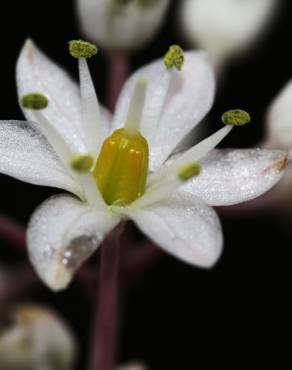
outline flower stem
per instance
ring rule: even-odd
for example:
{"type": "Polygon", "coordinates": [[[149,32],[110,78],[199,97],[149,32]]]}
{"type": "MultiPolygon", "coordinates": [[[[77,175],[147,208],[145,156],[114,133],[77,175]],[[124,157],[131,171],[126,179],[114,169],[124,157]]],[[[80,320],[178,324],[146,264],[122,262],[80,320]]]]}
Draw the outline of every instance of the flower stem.
{"type": "Polygon", "coordinates": [[[25,296],[26,293],[32,289],[39,287],[39,280],[34,272],[30,266],[25,264],[14,268],[10,268],[0,267],[0,306],[8,301],[17,299],[22,296],[25,296]]]}
{"type": "Polygon", "coordinates": [[[129,69],[129,63],[128,56],[121,52],[108,52],[109,70],[109,79],[107,97],[108,108],[113,112],[115,108],[116,104],[122,88],[126,79],[128,75],[129,69]]]}
{"type": "Polygon", "coordinates": [[[90,361],[90,370],[113,370],[115,363],[116,342],[117,322],[117,315],[119,259],[119,250],[120,238],[123,230],[123,226],[121,223],[117,228],[113,230],[103,243],[101,249],[101,261],[99,285],[99,290],[97,297],[93,338],[92,345],[92,349],[90,361]]]}
{"type": "Polygon", "coordinates": [[[26,245],[26,241],[25,228],[19,224],[15,221],[3,215],[0,215],[0,238],[5,240],[9,242],[14,247],[18,250],[24,253],[26,245]]]}

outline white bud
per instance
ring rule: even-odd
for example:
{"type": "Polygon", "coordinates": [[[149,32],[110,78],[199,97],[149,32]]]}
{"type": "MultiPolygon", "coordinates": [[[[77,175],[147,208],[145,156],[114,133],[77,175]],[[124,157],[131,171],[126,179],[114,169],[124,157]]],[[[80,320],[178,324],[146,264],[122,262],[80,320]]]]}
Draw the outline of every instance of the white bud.
{"type": "Polygon", "coordinates": [[[82,30],[86,36],[100,46],[112,50],[116,50],[129,51],[138,49],[144,46],[156,33],[163,20],[165,14],[169,4],[169,0],[77,0],[77,10],[82,30]]]}
{"type": "Polygon", "coordinates": [[[73,365],[75,354],[75,342],[70,331],[58,316],[49,309],[32,305],[22,305],[8,312],[6,321],[0,320],[0,369],[12,370],[27,369],[47,369],[70,370],[73,365]]]}
{"type": "Polygon", "coordinates": [[[276,5],[279,5],[279,0],[182,0],[181,17],[182,25],[186,35],[193,46],[198,46],[209,51],[211,59],[214,61],[215,65],[219,65],[228,58],[240,53],[253,42],[260,32],[264,29],[274,12],[276,5]]]}

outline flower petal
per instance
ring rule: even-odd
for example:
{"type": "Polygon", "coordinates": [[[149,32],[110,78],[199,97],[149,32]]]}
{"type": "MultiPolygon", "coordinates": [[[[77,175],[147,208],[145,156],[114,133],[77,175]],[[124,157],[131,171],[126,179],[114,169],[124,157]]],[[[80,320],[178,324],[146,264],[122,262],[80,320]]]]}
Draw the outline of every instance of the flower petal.
{"type": "MultiPolygon", "coordinates": [[[[75,151],[85,152],[84,141],[85,136],[83,131],[81,115],[81,106],[79,89],[77,85],[62,68],[58,66],[36,47],[31,40],[27,40],[22,50],[17,63],[17,85],[19,98],[24,95],[34,92],[39,92],[46,95],[49,99],[49,105],[43,112],[46,117],[55,128],[60,131],[65,140],[71,147],[75,151]]],[[[28,120],[32,120],[32,112],[28,110],[24,110],[24,115],[28,120]]]]}
{"type": "Polygon", "coordinates": [[[28,248],[30,259],[41,279],[52,289],[57,291],[66,288],[72,279],[73,275],[83,262],[95,251],[106,235],[120,220],[113,218],[110,213],[94,211],[86,204],[81,202],[77,199],[68,195],[59,195],[48,199],[34,212],[29,225],[27,235],[28,248]]]}
{"type": "Polygon", "coordinates": [[[69,173],[56,155],[54,151],[43,135],[34,129],[34,124],[24,121],[0,121],[0,172],[26,182],[38,185],[50,186],[64,189],[79,195],[83,192],[78,184],[69,173]]]}
{"type": "Polygon", "coordinates": [[[222,233],[220,223],[218,217],[213,209],[205,205],[199,200],[190,194],[184,193],[160,202],[147,207],[130,211],[128,215],[151,240],[171,254],[186,262],[203,267],[211,267],[218,259],[222,249],[222,233]]]}
{"type": "Polygon", "coordinates": [[[126,121],[128,110],[134,89],[138,80],[142,78],[147,80],[148,84],[145,106],[142,116],[141,131],[148,141],[150,148],[150,169],[155,170],[164,162],[174,149],[195,126],[199,123],[209,110],[213,102],[215,88],[215,84],[213,72],[204,52],[185,52],[185,62],[181,72],[167,70],[162,59],[152,63],[140,69],[130,77],[125,86],[119,99],[113,125],[115,128],[122,127],[126,121]]]}
{"type": "Polygon", "coordinates": [[[229,149],[225,150],[214,150],[201,161],[202,173],[197,177],[186,184],[181,189],[190,193],[198,197],[208,204],[214,206],[232,205],[250,200],[259,196],[267,191],[275,185],[282,177],[288,161],[288,152],[279,150],[255,149],[238,150],[229,149]]]}

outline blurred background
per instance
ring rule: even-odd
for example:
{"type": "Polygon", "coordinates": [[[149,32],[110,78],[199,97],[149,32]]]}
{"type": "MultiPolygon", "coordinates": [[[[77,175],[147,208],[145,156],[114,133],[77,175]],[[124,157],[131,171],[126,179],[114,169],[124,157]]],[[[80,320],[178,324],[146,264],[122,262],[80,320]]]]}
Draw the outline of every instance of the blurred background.
{"type": "MultiPolygon", "coordinates": [[[[145,273],[129,291],[122,293],[122,325],[120,329],[119,362],[126,362],[135,358],[143,360],[154,370],[170,370],[187,368],[204,369],[215,361],[216,366],[231,365],[259,366],[274,363],[281,369],[280,362],[288,361],[288,347],[285,337],[291,324],[289,294],[290,249],[292,240],[291,230],[277,210],[271,208],[262,213],[254,211],[233,214],[220,210],[225,239],[225,248],[221,259],[214,269],[206,271],[190,267],[169,256],[163,257],[145,273]]],[[[264,137],[265,112],[269,104],[292,74],[292,55],[290,51],[292,27],[292,1],[278,0],[284,5],[265,35],[253,50],[240,59],[229,63],[220,82],[215,105],[208,117],[208,128],[213,132],[219,127],[221,113],[228,109],[240,107],[249,111],[253,119],[252,124],[243,129],[235,130],[222,144],[227,147],[251,147],[260,144],[264,137]]],[[[77,77],[77,64],[67,53],[67,41],[81,36],[78,29],[74,9],[74,1],[52,1],[43,3],[29,0],[23,2],[2,2],[1,41],[1,93],[0,119],[23,119],[18,106],[15,83],[15,63],[25,38],[30,37],[53,59],[77,77]]],[[[76,369],[82,369],[86,361],[91,325],[89,318],[92,311],[91,302],[78,283],[74,282],[66,292],[54,294],[43,285],[22,297],[18,301],[46,303],[56,309],[70,325],[80,345],[80,353],[76,369]]],[[[52,189],[29,185],[1,175],[0,212],[25,225],[34,209],[44,200],[59,191],[52,189]]],[[[183,47],[188,48],[176,21],[178,1],[173,1],[166,20],[158,36],[147,47],[132,55],[131,64],[132,70],[163,55],[170,44],[177,43],[183,47]]],[[[102,52],[90,64],[100,101],[104,101],[106,93],[107,61],[102,52]]],[[[12,267],[27,260],[27,255],[16,251],[0,237],[0,263],[12,267]]],[[[98,253],[89,262],[97,265],[98,253]]]]}

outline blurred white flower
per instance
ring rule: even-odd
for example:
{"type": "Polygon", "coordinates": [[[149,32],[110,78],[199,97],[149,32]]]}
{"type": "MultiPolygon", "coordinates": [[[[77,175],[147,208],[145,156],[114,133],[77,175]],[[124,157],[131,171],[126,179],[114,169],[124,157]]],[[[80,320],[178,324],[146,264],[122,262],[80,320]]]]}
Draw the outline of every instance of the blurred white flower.
{"type": "MultiPolygon", "coordinates": [[[[77,86],[62,69],[57,66],[28,40],[23,49],[17,63],[17,80],[19,96],[23,105],[27,107],[31,104],[36,108],[46,108],[42,110],[23,109],[28,121],[2,121],[0,125],[0,172],[10,175],[27,182],[65,189],[75,195],[58,195],[47,200],[35,211],[28,228],[27,239],[30,258],[41,279],[54,290],[65,288],[78,268],[97,248],[109,232],[123,219],[131,219],[152,241],[171,254],[186,262],[203,267],[210,267],[218,260],[222,249],[222,233],[219,220],[215,212],[210,206],[230,205],[253,199],[270,189],[282,176],[287,160],[287,152],[278,150],[212,150],[231,130],[232,126],[228,125],[193,147],[178,154],[176,147],[203,118],[212,106],[215,89],[213,72],[204,52],[186,52],[184,57],[180,48],[172,47],[164,60],[160,59],[136,71],[127,81],[122,91],[113,118],[99,107],[85,58],[79,57],[81,95],[77,86]],[[40,91],[43,95],[31,93],[40,91]]],[[[87,42],[74,42],[76,57],[83,47],[92,47],[87,42]]]]}
{"type": "Polygon", "coordinates": [[[147,370],[147,367],[141,363],[139,362],[133,362],[131,363],[130,363],[126,365],[119,367],[118,370],[147,370]]]}
{"type": "Polygon", "coordinates": [[[75,342],[71,332],[68,328],[56,313],[47,308],[33,305],[22,305],[9,312],[5,321],[0,319],[0,369],[11,370],[29,370],[33,369],[46,370],[54,369],[55,370],[72,370],[76,351],[75,342]]]}
{"type": "Polygon", "coordinates": [[[268,23],[275,10],[276,5],[279,5],[279,0],[182,0],[181,21],[183,29],[191,45],[200,47],[208,51],[212,60],[216,66],[219,66],[229,58],[240,53],[250,45],[265,27],[268,23]]]}
{"type": "MultiPolygon", "coordinates": [[[[269,148],[288,149],[290,154],[289,157],[292,158],[292,87],[292,80],[290,80],[283,88],[275,98],[269,108],[267,113],[265,146],[269,148]]],[[[278,188],[278,193],[281,193],[282,199],[287,195],[291,196],[292,174],[292,167],[288,165],[283,181],[280,182],[282,186],[278,188]]]]}
{"type": "Polygon", "coordinates": [[[154,37],[162,23],[169,4],[169,0],[77,0],[77,12],[80,22],[80,26],[86,37],[92,40],[102,47],[112,50],[116,50],[129,51],[138,49],[142,47],[154,37]]]}
{"type": "Polygon", "coordinates": [[[292,148],[292,80],[290,80],[283,88],[275,98],[271,104],[268,111],[267,118],[267,142],[269,146],[280,148],[292,148]]]}

